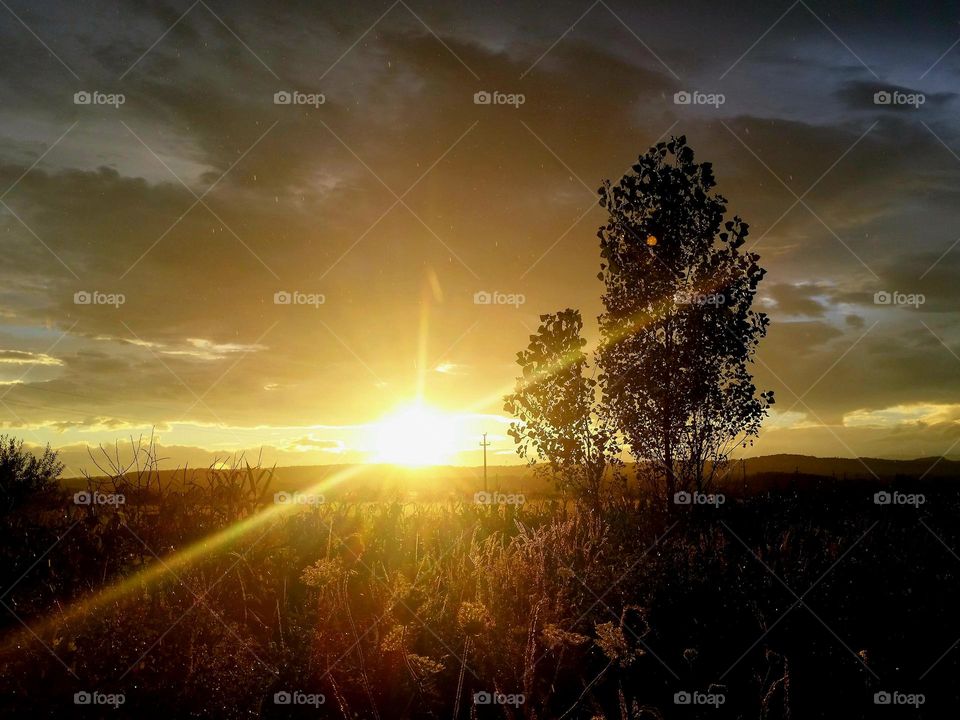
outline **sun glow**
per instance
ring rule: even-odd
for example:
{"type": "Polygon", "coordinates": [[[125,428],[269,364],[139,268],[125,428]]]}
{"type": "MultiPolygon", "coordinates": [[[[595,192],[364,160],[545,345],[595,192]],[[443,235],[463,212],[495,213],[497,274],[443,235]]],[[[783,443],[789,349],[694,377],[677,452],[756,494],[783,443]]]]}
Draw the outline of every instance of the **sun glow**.
{"type": "Polygon", "coordinates": [[[456,452],[457,437],[453,418],[426,406],[418,404],[403,407],[376,423],[373,430],[373,461],[414,467],[449,463],[456,452]]]}

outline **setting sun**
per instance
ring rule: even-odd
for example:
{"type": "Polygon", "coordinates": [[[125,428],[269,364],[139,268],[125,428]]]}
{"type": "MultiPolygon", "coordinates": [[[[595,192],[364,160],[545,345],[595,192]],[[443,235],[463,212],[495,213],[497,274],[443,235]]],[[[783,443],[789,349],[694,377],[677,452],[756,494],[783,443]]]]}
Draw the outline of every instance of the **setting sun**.
{"type": "Polygon", "coordinates": [[[452,418],[430,407],[417,404],[403,407],[379,421],[373,428],[373,451],[374,461],[407,466],[423,466],[449,463],[456,450],[456,436],[452,418]]]}

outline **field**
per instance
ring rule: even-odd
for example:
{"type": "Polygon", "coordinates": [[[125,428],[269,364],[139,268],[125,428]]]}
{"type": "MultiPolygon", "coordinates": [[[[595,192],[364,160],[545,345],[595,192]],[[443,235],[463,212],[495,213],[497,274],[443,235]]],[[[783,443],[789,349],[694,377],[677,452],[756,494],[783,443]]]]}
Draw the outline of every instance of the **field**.
{"type": "Polygon", "coordinates": [[[174,488],[151,471],[91,481],[100,499],[77,505],[71,489],[39,492],[2,517],[3,638],[0,679],[6,716],[57,717],[89,711],[89,717],[329,718],[468,718],[879,717],[875,693],[922,694],[917,716],[940,717],[939,709],[958,706],[960,690],[950,681],[960,669],[960,655],[950,646],[960,634],[960,620],[951,609],[960,598],[960,495],[952,482],[837,480],[798,473],[755,475],[727,488],[722,503],[664,510],[643,490],[628,488],[593,512],[544,494],[520,504],[478,505],[470,495],[433,502],[328,499],[310,504],[306,490],[290,490],[297,503],[277,503],[270,471],[237,465],[174,488]],[[75,706],[75,693],[100,693],[87,709],[75,706]],[[898,492],[899,503],[876,504],[875,492],[898,492]]]}

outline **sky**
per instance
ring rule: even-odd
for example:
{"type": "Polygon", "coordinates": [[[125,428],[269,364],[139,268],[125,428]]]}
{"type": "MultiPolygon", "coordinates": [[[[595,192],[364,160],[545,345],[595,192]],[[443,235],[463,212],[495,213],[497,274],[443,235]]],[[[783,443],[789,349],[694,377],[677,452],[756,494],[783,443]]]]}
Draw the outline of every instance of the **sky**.
{"type": "Polygon", "coordinates": [[[170,462],[202,464],[229,453],[262,448],[266,459],[288,465],[375,460],[382,421],[418,399],[441,415],[455,445],[451,463],[480,463],[479,433],[488,432],[495,463],[515,460],[501,401],[516,377],[515,357],[546,312],[580,307],[593,338],[600,306],[597,189],[604,178],[617,179],[655,142],[683,134],[701,161],[712,161],[722,194],[751,227],[749,241],[768,271],[757,303],[772,319],[753,368],[758,388],[775,390],[778,404],[749,454],[792,452],[825,456],[960,457],[960,283],[960,124],[960,7],[954,3],[700,2],[370,2],[46,2],[4,1],[0,12],[0,432],[65,449],[69,466],[82,461],[86,447],[154,433],[170,462]]]}

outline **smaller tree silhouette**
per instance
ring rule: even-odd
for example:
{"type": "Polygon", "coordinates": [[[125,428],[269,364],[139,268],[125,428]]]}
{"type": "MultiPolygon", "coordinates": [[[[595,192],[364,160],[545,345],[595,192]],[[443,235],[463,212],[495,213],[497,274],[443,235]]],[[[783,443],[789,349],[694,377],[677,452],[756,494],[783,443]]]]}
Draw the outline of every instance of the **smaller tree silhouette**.
{"type": "Polygon", "coordinates": [[[565,490],[571,491],[590,506],[599,510],[602,500],[602,488],[607,467],[619,465],[616,434],[602,416],[596,412],[596,380],[586,375],[589,360],[583,351],[586,341],[581,337],[582,319],[579,311],[569,309],[540,317],[541,324],[525,350],[518,352],[516,361],[522,370],[514,393],[505,397],[505,410],[518,419],[510,425],[509,433],[517,445],[517,454],[533,463],[538,459],[546,462],[552,477],[565,490]]]}

